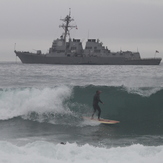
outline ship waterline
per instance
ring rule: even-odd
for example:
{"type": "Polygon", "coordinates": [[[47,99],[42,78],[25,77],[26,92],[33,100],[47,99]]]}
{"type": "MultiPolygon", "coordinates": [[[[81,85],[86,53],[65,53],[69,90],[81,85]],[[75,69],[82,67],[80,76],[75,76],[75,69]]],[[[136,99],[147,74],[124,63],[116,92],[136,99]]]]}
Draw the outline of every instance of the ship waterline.
{"type": "Polygon", "coordinates": [[[77,65],[85,65],[83,64],[90,65],[159,65],[161,61],[161,58],[153,58],[135,59],[129,59],[122,57],[74,57],[76,56],[70,57],[56,57],[43,55],[44,54],[38,55],[34,53],[24,52],[15,51],[16,55],[19,57],[22,62],[22,63],[37,64],[58,64],[77,65]]]}

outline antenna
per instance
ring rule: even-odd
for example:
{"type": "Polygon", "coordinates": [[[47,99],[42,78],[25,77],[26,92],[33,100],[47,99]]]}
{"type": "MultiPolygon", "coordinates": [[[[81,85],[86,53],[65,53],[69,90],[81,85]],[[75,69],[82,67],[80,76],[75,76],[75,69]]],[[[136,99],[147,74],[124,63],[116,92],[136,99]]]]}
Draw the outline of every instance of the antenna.
{"type": "MultiPolygon", "coordinates": [[[[16,43],[14,43],[14,52],[16,52],[16,43]]],[[[16,55],[16,58],[15,59],[17,64],[17,53],[16,55]]]]}
{"type": "Polygon", "coordinates": [[[71,8],[69,8],[69,17],[71,14],[71,8]]]}
{"type": "MultiPolygon", "coordinates": [[[[16,43],[14,43],[14,52],[16,52],[16,43]]],[[[17,64],[17,53],[16,55],[16,58],[15,59],[17,64]]]]}
{"type": "Polygon", "coordinates": [[[58,27],[62,27],[64,31],[63,38],[63,39],[66,43],[66,39],[67,35],[68,35],[70,39],[70,30],[73,28],[77,28],[77,26],[70,25],[70,22],[75,20],[71,18],[71,8],[69,8],[69,15],[68,15],[63,19],[59,19],[62,20],[64,23],[58,27]]]}
{"type": "Polygon", "coordinates": [[[16,42],[14,45],[14,51],[16,51],[16,42]]]}

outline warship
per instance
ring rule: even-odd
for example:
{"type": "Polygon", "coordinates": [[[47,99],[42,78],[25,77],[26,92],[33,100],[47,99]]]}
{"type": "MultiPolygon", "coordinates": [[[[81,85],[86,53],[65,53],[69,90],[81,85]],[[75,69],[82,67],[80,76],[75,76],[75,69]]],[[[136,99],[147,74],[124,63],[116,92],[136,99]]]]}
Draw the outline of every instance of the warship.
{"type": "Polygon", "coordinates": [[[86,42],[85,47],[84,49],[80,39],[71,39],[70,34],[70,30],[74,28],[77,28],[77,26],[69,24],[75,19],[71,18],[71,17],[71,13],[69,10],[69,14],[63,19],[59,19],[64,23],[58,27],[63,28],[64,32],[61,36],[53,41],[48,53],[42,53],[40,49],[35,52],[21,51],[14,50],[14,51],[21,61],[22,63],[35,64],[54,64],[81,65],[159,65],[162,59],[163,58],[141,58],[140,53],[138,52],[124,51],[112,52],[99,41],[99,39],[88,39],[86,42]]]}

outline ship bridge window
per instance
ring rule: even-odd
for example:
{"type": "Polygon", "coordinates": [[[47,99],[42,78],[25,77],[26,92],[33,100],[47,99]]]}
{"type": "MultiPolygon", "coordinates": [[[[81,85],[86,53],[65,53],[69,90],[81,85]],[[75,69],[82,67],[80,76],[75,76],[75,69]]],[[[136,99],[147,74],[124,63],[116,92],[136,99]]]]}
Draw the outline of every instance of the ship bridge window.
{"type": "Polygon", "coordinates": [[[86,47],[86,49],[92,49],[92,47],[86,47]]]}
{"type": "Polygon", "coordinates": [[[96,39],[88,39],[88,42],[96,42],[96,39]]]}
{"type": "Polygon", "coordinates": [[[80,39],[73,39],[73,42],[80,42],[80,39]]]}

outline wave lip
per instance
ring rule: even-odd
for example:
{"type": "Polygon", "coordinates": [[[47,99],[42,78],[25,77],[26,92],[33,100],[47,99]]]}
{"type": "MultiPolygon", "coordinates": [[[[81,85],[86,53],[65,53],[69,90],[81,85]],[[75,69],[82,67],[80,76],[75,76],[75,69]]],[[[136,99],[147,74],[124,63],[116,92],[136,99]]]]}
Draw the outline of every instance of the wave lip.
{"type": "Polygon", "coordinates": [[[64,86],[61,87],[47,88],[40,89],[36,88],[12,89],[9,89],[0,91],[0,120],[5,120],[21,116],[26,116],[30,114],[31,112],[35,112],[39,114],[47,113],[65,113],[63,114],[70,113],[70,112],[69,108],[64,105],[64,101],[70,98],[71,94],[71,88],[64,86]]]}

